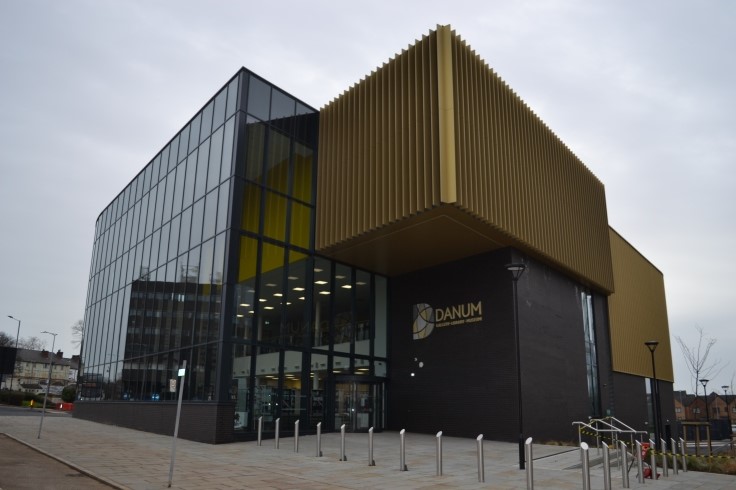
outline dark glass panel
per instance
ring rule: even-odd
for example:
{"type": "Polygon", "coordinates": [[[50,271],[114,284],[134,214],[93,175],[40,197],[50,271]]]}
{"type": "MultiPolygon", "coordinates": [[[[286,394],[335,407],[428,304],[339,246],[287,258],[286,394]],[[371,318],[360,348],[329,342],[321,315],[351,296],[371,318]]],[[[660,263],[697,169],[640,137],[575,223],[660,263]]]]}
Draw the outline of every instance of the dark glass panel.
{"type": "Polygon", "coordinates": [[[151,250],[149,266],[150,270],[155,270],[158,266],[159,246],[160,234],[160,230],[158,230],[152,234],[151,241],[151,250]]]}
{"type": "MultiPolygon", "coordinates": [[[[147,193],[140,201],[141,208],[140,212],[139,225],[137,236],[138,236],[138,241],[141,241],[146,236],[145,229],[146,218],[148,213],[148,206],[149,196],[147,193]]],[[[103,249],[103,255],[105,250],[103,249]]]]}
{"type": "Polygon", "coordinates": [[[166,222],[170,220],[172,215],[172,205],[174,193],[175,181],[175,172],[171,172],[166,176],[165,183],[165,198],[164,205],[162,222],[166,222]]]}
{"type": "MultiPolygon", "coordinates": [[[[252,424],[250,420],[248,405],[250,398],[249,390],[250,378],[250,371],[251,347],[247,345],[237,344],[232,345],[232,357],[233,361],[231,385],[230,386],[230,397],[235,406],[234,427],[235,430],[249,430],[252,424]]],[[[234,331],[238,330],[237,326],[234,331]]]]}
{"type": "Polygon", "coordinates": [[[247,146],[246,147],[246,164],[245,175],[246,179],[257,182],[262,183],[263,170],[265,155],[265,140],[266,128],[265,124],[258,122],[253,122],[249,119],[246,129],[247,146]]]}
{"type": "Polygon", "coordinates": [[[228,94],[227,99],[226,119],[231,117],[235,112],[237,105],[238,87],[238,83],[239,77],[235,77],[229,84],[227,90],[228,94]]]}
{"type": "Polygon", "coordinates": [[[211,139],[209,163],[207,185],[207,191],[211,190],[219,184],[219,178],[221,165],[222,151],[223,135],[224,129],[220,128],[213,134],[211,139]]]}
{"type": "Polygon", "coordinates": [[[269,115],[271,87],[256,77],[251,76],[249,81],[248,94],[248,104],[247,109],[250,114],[262,120],[268,120],[269,115]]]}
{"type": "Polygon", "coordinates": [[[168,246],[168,258],[171,259],[175,258],[178,254],[178,246],[180,234],[180,230],[181,216],[177,216],[171,221],[170,236],[168,246]]]}
{"type": "Polygon", "coordinates": [[[201,243],[202,237],[202,231],[204,212],[204,200],[201,200],[194,204],[192,212],[192,220],[190,241],[188,246],[193,247],[201,243]]]}
{"type": "Polygon", "coordinates": [[[194,201],[194,184],[196,173],[197,152],[196,151],[187,158],[186,167],[186,175],[184,185],[183,208],[190,206],[194,201]]]}
{"type": "Polygon", "coordinates": [[[184,165],[180,165],[173,171],[176,172],[174,194],[172,205],[172,216],[175,216],[181,212],[182,208],[182,200],[184,187],[185,169],[184,165]]]}
{"type": "Polygon", "coordinates": [[[254,394],[254,420],[258,420],[259,417],[263,417],[262,422],[262,428],[266,431],[274,431],[275,420],[278,416],[278,403],[279,393],[278,389],[279,373],[279,352],[264,353],[262,347],[256,358],[256,366],[254,394]]]}
{"type": "Polygon", "coordinates": [[[170,145],[167,145],[162,152],[161,165],[160,171],[161,175],[161,178],[168,173],[169,169],[169,161],[170,145]]]}
{"type": "Polygon", "coordinates": [[[224,279],[225,248],[227,239],[227,235],[223,233],[217,236],[216,239],[212,271],[212,283],[221,289],[224,279]]]}
{"type": "Polygon", "coordinates": [[[170,145],[171,151],[170,150],[168,170],[170,171],[174,169],[177,165],[179,161],[178,156],[178,151],[180,135],[178,134],[172,141],[170,145]]]}
{"type": "Polygon", "coordinates": [[[387,304],[388,300],[387,285],[387,281],[385,277],[375,275],[375,294],[374,337],[374,355],[378,357],[386,357],[387,349],[387,304]]]}
{"type": "Polygon", "coordinates": [[[153,230],[153,226],[155,210],[156,194],[154,191],[149,193],[146,222],[145,235],[147,236],[151,234],[153,230]]]}
{"type": "MultiPolygon", "coordinates": [[[[143,192],[144,194],[150,190],[151,186],[151,166],[147,165],[143,173],[144,178],[143,183],[143,192]]],[[[108,225],[110,224],[108,221],[108,225]]]]}
{"type": "Polygon", "coordinates": [[[218,233],[226,229],[228,221],[228,211],[230,182],[225,182],[220,186],[219,191],[217,217],[216,232],[218,233]]]}
{"type": "Polygon", "coordinates": [[[291,203],[291,211],[290,242],[294,245],[304,248],[309,249],[310,245],[312,215],[313,209],[293,201],[291,203]]]}
{"type": "Polygon", "coordinates": [[[205,193],[206,188],[208,167],[209,151],[209,139],[200,146],[197,161],[197,166],[195,187],[194,196],[195,201],[202,197],[205,193]]]}
{"type": "Polygon", "coordinates": [[[180,235],[179,244],[179,254],[183,253],[189,249],[189,243],[191,227],[191,220],[192,208],[190,207],[185,210],[181,215],[180,235]]]}
{"type": "Polygon", "coordinates": [[[159,181],[160,167],[161,158],[160,154],[153,160],[152,175],[153,183],[157,183],[159,181]]]}
{"type": "Polygon", "coordinates": [[[221,162],[220,177],[220,181],[224,181],[231,177],[233,162],[232,163],[233,155],[233,143],[235,122],[235,118],[231,118],[225,125],[225,129],[221,162]]]}
{"type": "Polygon", "coordinates": [[[341,264],[337,264],[335,270],[333,308],[334,347],[335,351],[344,352],[350,352],[350,346],[353,334],[353,317],[352,286],[351,276],[352,272],[350,268],[341,264]]]}
{"type": "Polygon", "coordinates": [[[190,131],[191,136],[189,140],[188,151],[190,153],[197,147],[199,143],[200,127],[202,116],[200,112],[191,122],[190,131]]]}
{"type": "Polygon", "coordinates": [[[277,190],[285,194],[288,194],[288,181],[290,156],[290,139],[285,135],[277,131],[271,130],[270,135],[265,182],[266,186],[277,190]]]}
{"type": "MultiPolygon", "coordinates": [[[[254,239],[247,237],[241,237],[239,263],[238,282],[243,283],[247,281],[254,281],[256,276],[258,242],[254,239]]],[[[252,283],[250,287],[254,289],[255,287],[255,282],[252,283]]]]}
{"type": "Polygon", "coordinates": [[[210,136],[212,129],[212,120],[214,104],[214,100],[209,102],[202,112],[202,119],[200,135],[199,139],[200,143],[210,136]]]}
{"type": "MultiPolygon", "coordinates": [[[[170,237],[170,223],[166,223],[161,229],[161,233],[158,264],[162,265],[167,262],[169,245],[170,237]]],[[[178,229],[176,229],[176,235],[178,239],[178,229]]]]}
{"type": "MultiPolygon", "coordinates": [[[[283,388],[281,402],[281,423],[286,427],[292,427],[297,420],[305,419],[307,415],[306,406],[306,397],[302,397],[302,370],[303,356],[301,351],[290,351],[288,350],[284,352],[283,367],[284,371],[283,388]]],[[[304,366],[305,369],[309,366],[304,366]]]]}
{"type": "Polygon", "coordinates": [[[314,321],[314,331],[312,337],[314,346],[326,349],[329,345],[330,306],[331,294],[331,263],[327,260],[320,258],[315,258],[313,273],[314,287],[313,285],[314,321]]]}
{"type": "Polygon", "coordinates": [[[298,143],[294,143],[293,171],[293,182],[291,195],[295,198],[313,205],[313,151],[309,148],[298,143]]]}
{"type": "Polygon", "coordinates": [[[217,129],[221,125],[223,124],[225,120],[227,89],[225,88],[220,91],[215,98],[214,112],[213,117],[213,129],[217,129]]]}
{"type": "Polygon", "coordinates": [[[371,276],[368,272],[356,270],[355,273],[354,293],[355,303],[355,354],[370,355],[371,327],[371,299],[370,286],[371,276]]]}
{"type": "Polygon", "coordinates": [[[287,280],[283,298],[284,308],[285,343],[294,346],[305,345],[305,336],[309,331],[309,317],[306,299],[307,275],[308,259],[307,255],[296,252],[290,251],[287,280]]]}
{"type": "Polygon", "coordinates": [[[189,129],[189,125],[184,128],[180,134],[179,144],[178,157],[180,163],[188,154],[189,129]]]}
{"type": "Polygon", "coordinates": [[[203,241],[211,237],[215,234],[217,219],[217,188],[205,196],[204,218],[203,223],[203,241]]]}
{"type": "Polygon", "coordinates": [[[276,240],[285,241],[286,225],[286,217],[288,200],[282,196],[271,192],[266,192],[265,201],[264,219],[263,234],[276,240]]]}
{"type": "MultiPolygon", "coordinates": [[[[154,217],[154,223],[153,230],[157,229],[161,226],[162,222],[162,218],[164,203],[165,194],[165,190],[164,183],[160,184],[162,185],[157,186],[155,191],[157,195],[156,207],[154,217]]],[[[152,194],[153,194],[154,190],[151,190],[152,194]]]]}

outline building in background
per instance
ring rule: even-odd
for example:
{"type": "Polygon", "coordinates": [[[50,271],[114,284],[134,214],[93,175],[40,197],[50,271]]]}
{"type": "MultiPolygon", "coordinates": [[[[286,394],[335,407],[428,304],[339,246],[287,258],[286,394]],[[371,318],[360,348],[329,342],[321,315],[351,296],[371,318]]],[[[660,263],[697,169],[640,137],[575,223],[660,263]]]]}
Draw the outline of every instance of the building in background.
{"type": "Polygon", "coordinates": [[[83,401],[77,404],[74,416],[163,433],[170,433],[175,405],[169,382],[186,359],[182,437],[209,442],[254,438],[258,419],[268,434],[278,417],[287,432],[298,419],[304,432],[321,422],[323,430],[406,429],[410,431],[516,440],[522,402],[524,431],[538,439],[575,440],[571,422],[610,414],[642,430],[653,421],[649,379],[656,365],[662,421],[674,420],[671,353],[662,273],[608,225],[604,185],[450,27],[438,27],[344,92],[319,111],[242,68],[145,167],[98,217],[85,318],[85,340],[81,373],[83,401]],[[525,266],[516,284],[506,265],[525,266]],[[658,340],[654,363],[644,342],[658,340]],[[514,312],[518,308],[519,344],[516,348],[514,312]]]}
{"type": "Polygon", "coordinates": [[[74,374],[78,368],[79,359],[77,355],[70,358],[65,358],[60,350],[55,354],[45,350],[34,350],[18,348],[13,376],[6,376],[3,380],[3,389],[33,393],[45,393],[49,376],[49,365],[52,364],[49,392],[51,396],[60,396],[64,387],[75,384],[76,378],[74,374]]]}

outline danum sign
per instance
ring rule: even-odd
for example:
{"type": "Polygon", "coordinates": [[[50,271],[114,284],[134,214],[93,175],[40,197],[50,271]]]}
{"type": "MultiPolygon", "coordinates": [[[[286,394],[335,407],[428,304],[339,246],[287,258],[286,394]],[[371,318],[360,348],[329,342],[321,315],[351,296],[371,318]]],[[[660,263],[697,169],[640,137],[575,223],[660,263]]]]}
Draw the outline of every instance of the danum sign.
{"type": "Polygon", "coordinates": [[[434,308],[430,305],[426,303],[421,303],[413,305],[413,322],[412,327],[414,340],[423,339],[429,336],[435,328],[460,325],[482,321],[482,301],[474,303],[470,302],[441,308],[434,308]]]}

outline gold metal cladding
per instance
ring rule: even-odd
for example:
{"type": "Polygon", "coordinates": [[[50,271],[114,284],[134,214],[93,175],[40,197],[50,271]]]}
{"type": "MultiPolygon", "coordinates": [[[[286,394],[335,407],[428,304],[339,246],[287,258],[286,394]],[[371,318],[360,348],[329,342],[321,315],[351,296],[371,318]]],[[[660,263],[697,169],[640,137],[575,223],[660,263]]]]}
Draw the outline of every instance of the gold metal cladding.
{"type": "MultiPolygon", "coordinates": [[[[417,262],[392,255],[430,245],[436,235],[450,231],[445,225],[432,232],[430,223],[461,223],[452,209],[465,211],[475,222],[462,224],[475,229],[486,245],[467,247],[457,238],[457,250],[479,253],[503,246],[513,246],[552,263],[599,291],[612,292],[613,281],[604,186],[585,166],[449,26],[441,26],[400,53],[321,109],[320,120],[316,248],[333,258],[349,249],[375,254],[365,262],[379,265],[376,270],[389,275],[405,272],[404,265],[417,262]],[[405,246],[397,248],[376,239],[387,235],[382,228],[414,223],[420,214],[445,209],[452,220],[423,220],[422,234],[406,234],[405,246]]],[[[449,249],[445,261],[461,258],[449,249]]],[[[350,253],[350,261],[360,257],[357,253],[350,253]]]]}
{"type": "Polygon", "coordinates": [[[432,32],[400,53],[320,110],[320,122],[317,209],[317,249],[323,249],[413,215],[430,209],[440,204],[440,165],[437,80],[437,34],[432,32]]]}
{"type": "Polygon", "coordinates": [[[612,355],[612,366],[614,371],[645,377],[652,377],[651,355],[644,343],[649,340],[658,340],[659,344],[655,352],[656,371],[658,379],[674,382],[674,380],[663,276],[654,266],[614,230],[610,229],[611,251],[616,292],[608,298],[610,335],[612,355]]]}
{"type": "Polygon", "coordinates": [[[439,111],[439,118],[440,176],[441,202],[446,203],[456,203],[457,197],[455,146],[455,125],[453,77],[452,44],[452,33],[449,26],[437,26],[437,51],[439,111]]]}

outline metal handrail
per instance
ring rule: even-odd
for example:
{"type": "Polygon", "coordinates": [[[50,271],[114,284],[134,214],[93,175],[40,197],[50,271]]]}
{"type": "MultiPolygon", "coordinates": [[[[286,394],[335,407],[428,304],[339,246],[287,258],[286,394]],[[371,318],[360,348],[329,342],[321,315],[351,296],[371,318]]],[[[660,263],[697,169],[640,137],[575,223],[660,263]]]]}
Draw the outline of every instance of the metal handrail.
{"type": "Polygon", "coordinates": [[[628,433],[630,440],[630,445],[633,451],[634,437],[638,434],[640,441],[644,441],[644,436],[648,436],[647,431],[637,431],[614,417],[609,416],[601,419],[596,419],[590,418],[589,423],[581,422],[574,422],[571,424],[578,427],[579,444],[582,442],[582,427],[590,429],[596,435],[596,447],[600,451],[600,443],[601,433],[612,433],[611,439],[616,445],[620,437],[628,433]],[[609,420],[624,427],[624,428],[619,427],[609,422],[609,420]],[[603,428],[598,426],[603,424],[603,428]]]}

